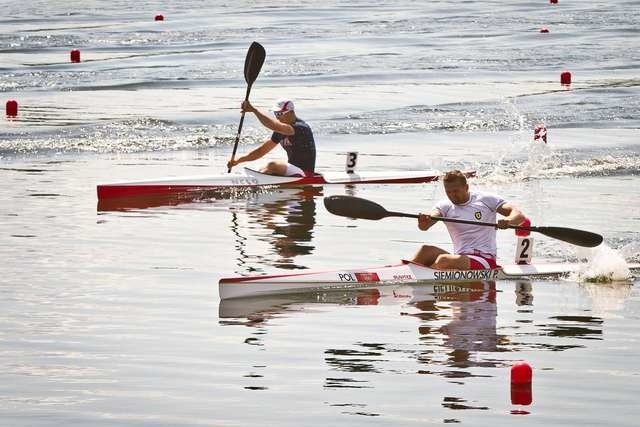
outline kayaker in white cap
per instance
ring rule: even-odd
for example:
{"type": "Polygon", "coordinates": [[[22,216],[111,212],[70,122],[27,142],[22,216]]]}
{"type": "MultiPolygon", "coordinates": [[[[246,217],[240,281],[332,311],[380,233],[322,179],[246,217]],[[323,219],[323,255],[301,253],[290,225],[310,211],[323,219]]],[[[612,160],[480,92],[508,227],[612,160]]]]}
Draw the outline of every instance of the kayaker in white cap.
{"type": "Polygon", "coordinates": [[[279,145],[287,152],[287,161],[279,160],[270,161],[260,171],[271,175],[288,176],[309,176],[314,174],[316,155],[315,143],[312,131],[308,124],[296,116],[293,101],[289,99],[278,99],[273,107],[274,118],[262,112],[256,108],[248,101],[243,101],[241,105],[242,111],[252,113],[256,116],[263,126],[273,131],[270,138],[257,148],[246,154],[228,162],[227,166],[230,168],[240,163],[256,160],[262,157],[279,145]]]}

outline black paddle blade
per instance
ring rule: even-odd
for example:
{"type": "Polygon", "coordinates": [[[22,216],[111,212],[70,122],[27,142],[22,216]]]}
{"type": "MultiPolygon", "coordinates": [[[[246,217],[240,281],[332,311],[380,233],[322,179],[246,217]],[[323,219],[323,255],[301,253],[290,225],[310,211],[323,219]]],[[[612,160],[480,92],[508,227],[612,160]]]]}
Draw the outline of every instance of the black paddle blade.
{"type": "Polygon", "coordinates": [[[246,81],[248,85],[252,85],[255,81],[258,75],[265,60],[266,54],[264,47],[260,44],[254,41],[249,47],[245,61],[244,70],[245,81],[246,81]]]}
{"type": "Polygon", "coordinates": [[[388,213],[384,207],[374,202],[364,199],[351,196],[341,195],[335,195],[324,198],[324,204],[327,210],[331,213],[340,216],[363,219],[374,220],[378,220],[387,217],[388,213]]]}
{"type": "Polygon", "coordinates": [[[585,247],[595,247],[599,245],[603,242],[603,236],[592,232],[569,228],[559,227],[550,227],[540,226],[538,227],[532,227],[531,229],[547,236],[570,243],[574,245],[585,247]]]}

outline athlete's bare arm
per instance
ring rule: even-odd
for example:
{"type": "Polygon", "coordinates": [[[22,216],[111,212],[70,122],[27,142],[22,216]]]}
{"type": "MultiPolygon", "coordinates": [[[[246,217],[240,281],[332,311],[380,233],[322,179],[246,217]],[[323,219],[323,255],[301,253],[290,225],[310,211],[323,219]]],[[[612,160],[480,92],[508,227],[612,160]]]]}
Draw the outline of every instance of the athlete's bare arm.
{"type": "Polygon", "coordinates": [[[243,156],[237,158],[228,162],[227,166],[232,167],[238,164],[243,162],[247,162],[259,159],[265,155],[278,145],[278,144],[270,139],[263,142],[263,144],[258,147],[247,154],[243,156]]]}
{"type": "Polygon", "coordinates": [[[508,203],[503,203],[497,210],[497,212],[506,217],[502,218],[497,221],[497,227],[501,229],[505,229],[509,227],[509,225],[518,225],[522,223],[525,219],[524,214],[520,210],[508,203]]]}
{"type": "Polygon", "coordinates": [[[436,210],[435,210],[428,214],[419,213],[418,222],[418,226],[420,230],[425,231],[432,227],[437,221],[431,218],[433,216],[438,216],[441,214],[436,210]]]}
{"type": "Polygon", "coordinates": [[[295,131],[292,125],[283,122],[275,118],[266,115],[256,108],[251,105],[249,101],[243,101],[242,106],[241,105],[243,111],[252,113],[256,116],[263,126],[267,127],[273,131],[287,136],[294,135],[295,131]]]}

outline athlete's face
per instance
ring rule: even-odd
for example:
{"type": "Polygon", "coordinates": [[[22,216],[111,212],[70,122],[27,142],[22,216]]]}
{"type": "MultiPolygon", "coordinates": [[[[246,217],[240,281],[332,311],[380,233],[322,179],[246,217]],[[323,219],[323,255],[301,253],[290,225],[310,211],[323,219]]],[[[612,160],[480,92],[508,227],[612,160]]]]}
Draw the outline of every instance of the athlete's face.
{"type": "Polygon", "coordinates": [[[291,124],[294,122],[295,116],[293,112],[294,111],[287,111],[283,112],[274,112],[274,114],[277,120],[284,123],[291,124]]]}
{"type": "Polygon", "coordinates": [[[457,204],[462,204],[468,201],[469,197],[468,184],[464,184],[456,182],[451,183],[444,183],[444,188],[448,198],[452,203],[457,204]]]}

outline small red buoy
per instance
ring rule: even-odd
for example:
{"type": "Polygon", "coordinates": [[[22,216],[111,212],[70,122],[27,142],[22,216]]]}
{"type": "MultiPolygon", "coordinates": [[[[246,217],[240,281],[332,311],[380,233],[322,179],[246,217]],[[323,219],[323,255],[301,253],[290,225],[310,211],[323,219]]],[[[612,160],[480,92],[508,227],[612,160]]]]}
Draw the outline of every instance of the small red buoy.
{"type": "Polygon", "coordinates": [[[80,52],[78,49],[74,49],[70,51],[70,61],[73,63],[79,63],[80,61],[80,52]]]}
{"type": "Polygon", "coordinates": [[[157,14],[156,16],[155,14],[154,20],[157,21],[162,21],[164,20],[164,16],[161,14],[157,14]]]}
{"type": "Polygon", "coordinates": [[[571,83],[571,73],[568,71],[563,71],[560,76],[560,80],[562,85],[570,85],[571,83]]]}
{"type": "Polygon", "coordinates": [[[543,124],[537,124],[534,130],[534,141],[538,140],[542,140],[546,145],[547,141],[547,129],[545,125],[543,124]]]}
{"type": "Polygon", "coordinates": [[[558,2],[558,0],[550,0],[550,3],[553,4],[557,4],[558,2]]]}
{"type": "Polygon", "coordinates": [[[515,405],[531,405],[532,401],[532,389],[531,384],[511,384],[511,403],[515,405]]]}
{"type": "Polygon", "coordinates": [[[549,33],[549,29],[546,27],[541,27],[539,32],[542,33],[549,33]]]}
{"type": "Polygon", "coordinates": [[[511,368],[511,384],[530,384],[532,381],[532,367],[526,362],[522,361],[520,362],[516,362],[511,368]]]}
{"type": "Polygon", "coordinates": [[[18,114],[18,105],[17,101],[13,100],[8,100],[6,103],[6,116],[11,117],[16,117],[18,114]]]}

